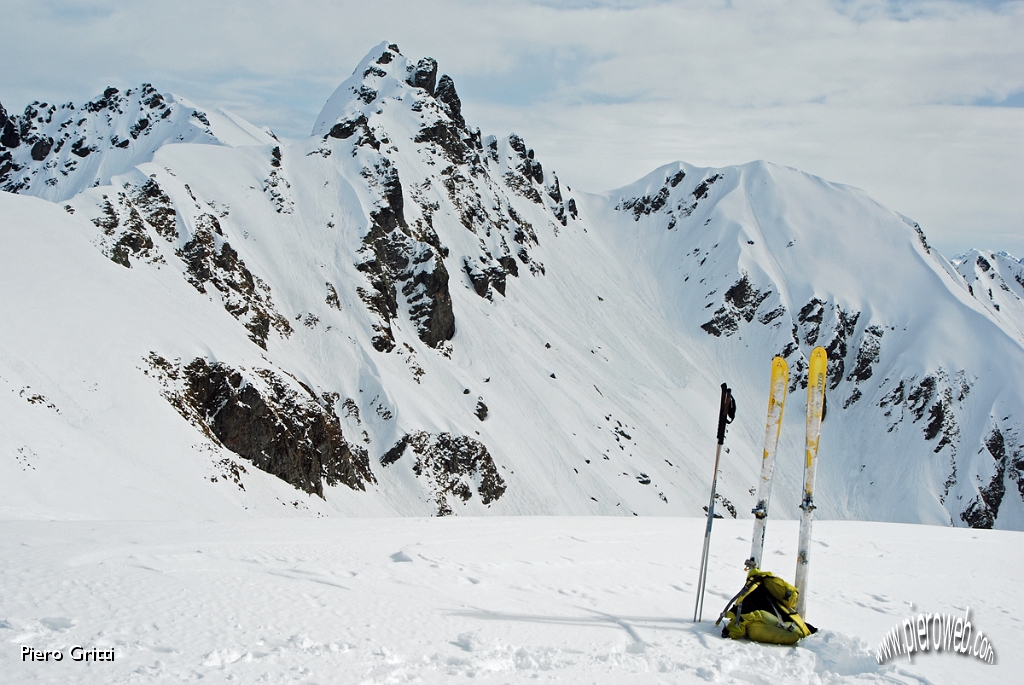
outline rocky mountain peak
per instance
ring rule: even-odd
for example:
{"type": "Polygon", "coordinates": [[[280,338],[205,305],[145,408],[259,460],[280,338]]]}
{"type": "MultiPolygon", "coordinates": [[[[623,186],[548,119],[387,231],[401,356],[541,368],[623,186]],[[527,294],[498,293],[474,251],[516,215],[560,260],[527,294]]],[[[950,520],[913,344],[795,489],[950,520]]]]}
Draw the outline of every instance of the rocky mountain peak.
{"type": "Polygon", "coordinates": [[[461,111],[461,103],[452,78],[445,74],[438,76],[438,63],[431,57],[423,57],[415,63],[401,54],[397,45],[384,41],[366,54],[350,77],[341,84],[328,100],[318,117],[312,131],[313,136],[331,135],[332,130],[345,131],[362,118],[370,119],[390,103],[407,102],[410,110],[433,122],[443,119],[461,130],[466,130],[466,124],[461,111]]]}
{"type": "Polygon", "coordinates": [[[112,176],[123,173],[151,159],[157,149],[167,143],[198,143],[227,145],[264,144],[274,142],[274,136],[227,112],[208,112],[183,99],[159,92],[148,82],[123,91],[111,85],[99,96],[81,105],[70,102],[59,105],[36,101],[27,106],[22,114],[10,116],[5,109],[0,127],[0,189],[9,192],[33,195],[52,201],[63,201],[89,187],[107,184],[112,176]]]}

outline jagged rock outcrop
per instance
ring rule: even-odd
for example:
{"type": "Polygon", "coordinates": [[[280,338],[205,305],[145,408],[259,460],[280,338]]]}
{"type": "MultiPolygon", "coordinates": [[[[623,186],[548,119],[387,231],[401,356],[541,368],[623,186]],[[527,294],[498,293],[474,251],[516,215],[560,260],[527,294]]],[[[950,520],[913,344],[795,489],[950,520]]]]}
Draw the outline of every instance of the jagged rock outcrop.
{"type": "Polygon", "coordinates": [[[387,452],[381,457],[381,464],[386,467],[392,465],[410,451],[414,457],[413,471],[435,502],[438,516],[450,515],[454,513],[452,506],[453,499],[466,503],[477,491],[483,504],[488,505],[499,499],[505,492],[507,487],[486,447],[479,441],[467,436],[455,436],[449,433],[432,434],[424,431],[415,431],[403,437],[387,452]]]}
{"type": "Polygon", "coordinates": [[[340,484],[359,490],[375,482],[365,449],[348,443],[343,435],[335,408],[339,396],[331,393],[318,394],[301,382],[268,368],[236,369],[223,363],[197,358],[184,366],[180,360],[169,361],[154,352],[146,359],[150,372],[161,382],[163,395],[183,417],[205,433],[207,437],[267,472],[308,493],[323,497],[324,487],[340,484]]]}
{"type": "Polygon", "coordinates": [[[276,311],[271,297],[270,288],[262,279],[252,274],[224,236],[218,218],[212,214],[202,214],[195,219],[191,238],[177,251],[177,255],[186,265],[187,280],[201,293],[219,297],[225,309],[245,326],[251,340],[266,350],[268,336],[272,327],[285,337],[291,334],[292,328],[286,318],[276,311]]]}

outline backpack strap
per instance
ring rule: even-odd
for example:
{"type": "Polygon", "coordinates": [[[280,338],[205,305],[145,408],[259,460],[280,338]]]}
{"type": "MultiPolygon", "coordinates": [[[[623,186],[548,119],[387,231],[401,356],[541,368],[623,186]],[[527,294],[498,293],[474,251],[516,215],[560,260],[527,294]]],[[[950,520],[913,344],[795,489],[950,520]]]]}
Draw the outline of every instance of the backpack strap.
{"type": "Polygon", "coordinates": [[[756,588],[760,581],[760,577],[753,577],[748,573],[748,580],[738,593],[733,597],[729,601],[719,616],[715,623],[716,626],[720,624],[723,619],[736,603],[736,610],[735,615],[738,616],[740,608],[742,604],[742,599],[756,588]]]}

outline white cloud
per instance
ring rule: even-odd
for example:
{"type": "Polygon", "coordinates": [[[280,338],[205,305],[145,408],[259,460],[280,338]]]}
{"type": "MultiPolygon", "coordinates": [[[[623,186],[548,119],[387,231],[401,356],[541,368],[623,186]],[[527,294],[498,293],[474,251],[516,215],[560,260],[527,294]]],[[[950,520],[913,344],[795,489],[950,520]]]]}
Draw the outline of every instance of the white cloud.
{"type": "Polygon", "coordinates": [[[596,191],[623,184],[671,159],[718,166],[764,158],[864,188],[881,201],[921,222],[932,240],[947,254],[974,245],[1024,252],[1024,107],[980,107],[971,103],[1019,102],[1024,81],[1024,2],[723,0],[644,2],[555,1],[439,2],[224,1],[217,3],[112,0],[16,2],[0,0],[6,31],[0,46],[0,99],[12,110],[34,99],[83,101],[110,84],[123,87],[146,81],[211,106],[221,106],[293,138],[306,134],[323,102],[369,48],[384,39],[396,41],[408,56],[432,55],[456,80],[469,121],[497,134],[516,129],[569,184],[596,191]]]}

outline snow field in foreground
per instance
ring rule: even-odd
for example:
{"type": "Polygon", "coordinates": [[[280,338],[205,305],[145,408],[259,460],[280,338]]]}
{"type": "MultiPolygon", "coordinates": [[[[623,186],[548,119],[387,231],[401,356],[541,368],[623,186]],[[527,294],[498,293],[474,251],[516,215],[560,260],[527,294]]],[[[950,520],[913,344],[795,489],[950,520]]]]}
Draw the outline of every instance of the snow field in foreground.
{"type": "MultiPolygon", "coordinates": [[[[693,624],[694,591],[705,521],[673,518],[525,517],[509,518],[266,520],[238,522],[113,522],[4,521],[0,540],[0,671],[10,683],[242,682],[293,683],[509,682],[534,679],[576,683],[662,682],[771,683],[1016,683],[1024,660],[1014,649],[1024,631],[1013,609],[1023,606],[1021,588],[1008,582],[1024,553],[1024,534],[883,523],[820,521],[815,524],[807,618],[821,631],[792,648],[723,640],[712,621],[743,582],[742,560],[749,554],[751,521],[718,520],[714,528],[704,622],[693,624]],[[877,663],[873,652],[888,631],[922,612],[962,613],[969,606],[973,627],[989,636],[997,654],[995,666],[958,654],[934,652],[877,663]],[[75,663],[68,656],[72,645],[115,649],[113,663],[75,663]],[[62,662],[22,662],[22,645],[65,653],[62,662]]],[[[768,526],[765,568],[792,580],[798,523],[773,520],[768,526]]]]}

